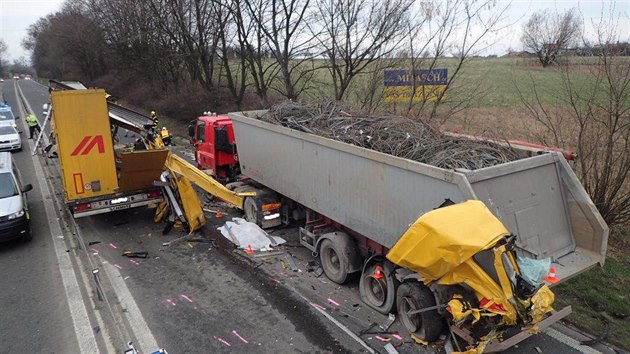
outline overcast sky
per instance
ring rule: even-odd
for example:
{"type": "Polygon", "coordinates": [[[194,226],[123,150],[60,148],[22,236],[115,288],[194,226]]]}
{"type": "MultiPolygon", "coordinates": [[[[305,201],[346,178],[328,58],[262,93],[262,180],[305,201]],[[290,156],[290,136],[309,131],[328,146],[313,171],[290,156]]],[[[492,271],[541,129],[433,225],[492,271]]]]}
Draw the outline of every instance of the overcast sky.
{"type": "Polygon", "coordinates": [[[63,1],[61,0],[0,0],[0,36],[8,46],[8,57],[11,61],[22,56],[29,57],[29,53],[24,50],[21,45],[22,40],[26,35],[26,29],[40,18],[59,10],[63,1]]]}
{"type": "MultiPolygon", "coordinates": [[[[578,6],[585,19],[585,26],[588,32],[593,30],[590,24],[592,20],[598,20],[601,16],[602,4],[608,4],[609,0],[513,0],[504,23],[514,24],[509,28],[504,29],[498,37],[497,42],[484,54],[503,54],[510,48],[518,50],[523,49],[520,40],[520,33],[523,22],[534,12],[541,9],[548,8],[563,11],[572,7],[578,6]]],[[[16,59],[22,56],[29,58],[29,54],[22,48],[21,43],[26,34],[26,28],[37,21],[41,17],[59,10],[64,0],[0,0],[0,37],[9,45],[8,56],[10,60],[16,59]]],[[[624,40],[630,39],[630,0],[616,0],[616,12],[619,17],[619,29],[624,40]]],[[[506,0],[497,0],[499,6],[506,0]]]]}

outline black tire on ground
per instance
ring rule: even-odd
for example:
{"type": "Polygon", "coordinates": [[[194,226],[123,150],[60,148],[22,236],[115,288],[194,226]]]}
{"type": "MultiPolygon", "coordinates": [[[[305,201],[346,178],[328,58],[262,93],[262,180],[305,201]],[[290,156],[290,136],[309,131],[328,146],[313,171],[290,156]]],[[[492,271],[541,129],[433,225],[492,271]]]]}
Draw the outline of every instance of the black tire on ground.
{"type": "Polygon", "coordinates": [[[250,222],[255,223],[260,226],[260,221],[258,217],[258,207],[255,200],[251,197],[247,197],[246,199],[245,197],[244,205],[243,210],[244,208],[245,219],[250,222]]]}
{"type": "Polygon", "coordinates": [[[332,281],[338,284],[343,284],[348,278],[348,273],[347,271],[349,263],[348,256],[344,253],[339,245],[330,239],[326,239],[322,241],[319,252],[320,260],[323,269],[327,277],[332,281]]]}
{"type": "Polygon", "coordinates": [[[408,311],[418,310],[434,306],[436,305],[435,297],[431,291],[423,284],[419,282],[407,282],[399,286],[397,293],[396,299],[398,314],[401,321],[405,327],[410,332],[427,341],[431,342],[437,340],[441,334],[444,323],[444,319],[439,314],[437,310],[431,310],[416,314],[411,315],[407,315],[408,311]]]}
{"type": "Polygon", "coordinates": [[[375,262],[365,268],[365,271],[361,274],[359,286],[361,300],[374,309],[383,314],[387,314],[392,312],[396,304],[396,290],[399,284],[399,283],[393,274],[387,276],[382,262],[375,262]],[[383,277],[380,279],[374,276],[376,267],[378,264],[382,269],[383,277]]]}

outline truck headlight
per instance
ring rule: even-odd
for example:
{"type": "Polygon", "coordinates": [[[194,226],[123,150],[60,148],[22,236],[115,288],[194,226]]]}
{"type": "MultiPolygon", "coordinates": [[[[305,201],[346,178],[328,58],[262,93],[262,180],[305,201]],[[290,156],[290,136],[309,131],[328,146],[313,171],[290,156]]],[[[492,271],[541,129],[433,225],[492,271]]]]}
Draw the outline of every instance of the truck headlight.
{"type": "Polygon", "coordinates": [[[25,211],[26,210],[22,209],[21,210],[15,213],[8,216],[8,220],[10,220],[14,219],[19,218],[25,215],[25,211]]]}

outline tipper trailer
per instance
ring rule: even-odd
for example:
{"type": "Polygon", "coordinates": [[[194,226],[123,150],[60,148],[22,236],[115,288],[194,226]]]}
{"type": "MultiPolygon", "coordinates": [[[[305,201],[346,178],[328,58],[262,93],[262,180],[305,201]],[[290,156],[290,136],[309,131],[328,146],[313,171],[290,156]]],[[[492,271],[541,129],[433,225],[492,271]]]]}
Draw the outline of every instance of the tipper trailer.
{"type": "MultiPolygon", "coordinates": [[[[397,157],[259,120],[267,111],[251,111],[219,116],[210,114],[199,117],[190,131],[198,166],[223,180],[241,179],[231,184],[236,191],[251,188],[267,196],[266,205],[246,197],[243,206],[246,218],[264,227],[267,220],[278,215],[285,224],[293,220],[306,219],[300,230],[300,242],[318,256],[326,275],[337,283],[344,283],[352,273],[359,273],[361,297],[369,306],[383,313],[397,312],[409,330],[429,340],[435,339],[435,327],[430,324],[439,315],[447,317],[451,330],[470,347],[487,352],[503,350],[570,313],[570,307],[553,313],[548,298],[544,305],[549,308],[544,317],[525,313],[522,308],[532,308],[532,294],[538,293],[538,307],[546,285],[538,285],[517,305],[512,297],[516,291],[516,256],[552,260],[560,282],[604,262],[609,229],[560,151],[537,151],[533,157],[531,148],[523,149],[523,159],[475,170],[449,170],[397,157]],[[484,281],[500,284],[505,294],[505,305],[519,308],[520,322],[505,316],[503,304],[479,304],[480,293],[464,282],[455,285],[459,296],[473,295],[474,308],[499,315],[494,327],[480,333],[464,323],[467,319],[447,314],[454,287],[440,286],[440,280],[423,278],[419,273],[392,261],[409,261],[390,253],[418,217],[446,204],[462,203],[478,199],[491,214],[473,208],[481,220],[497,218],[514,237],[486,235],[492,242],[481,247],[472,259],[491,276],[484,281]],[[497,328],[508,325],[515,327],[517,323],[530,329],[508,338],[500,338],[497,328]],[[509,273],[513,285],[500,282],[501,274],[509,273]],[[499,253],[506,254],[500,265],[495,263],[499,253]],[[429,288],[434,296],[421,296],[429,288]]],[[[457,254],[460,245],[431,243],[426,247],[445,247],[457,254]]],[[[467,259],[453,260],[452,268],[466,263],[467,259]]],[[[437,240],[442,233],[434,229],[437,240]]]]}

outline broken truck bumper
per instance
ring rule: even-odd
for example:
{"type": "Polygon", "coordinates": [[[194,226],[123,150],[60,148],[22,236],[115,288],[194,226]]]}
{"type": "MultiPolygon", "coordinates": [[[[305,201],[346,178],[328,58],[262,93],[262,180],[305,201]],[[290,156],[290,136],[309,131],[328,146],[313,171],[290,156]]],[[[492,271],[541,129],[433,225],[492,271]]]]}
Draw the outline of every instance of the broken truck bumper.
{"type": "MultiPolygon", "coordinates": [[[[489,343],[485,348],[483,352],[488,353],[500,352],[510,348],[536,333],[535,332],[531,332],[527,329],[525,329],[515,335],[507,339],[500,341],[496,339],[489,343]]],[[[559,311],[555,311],[548,317],[536,324],[537,332],[542,331],[554,323],[567,316],[572,312],[571,306],[567,306],[559,311]]]]}

